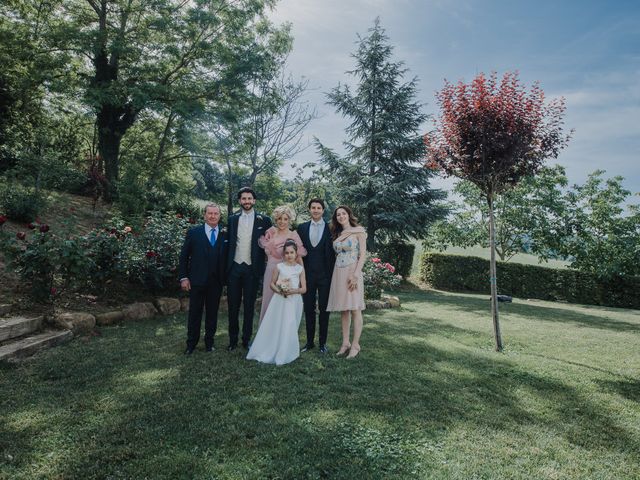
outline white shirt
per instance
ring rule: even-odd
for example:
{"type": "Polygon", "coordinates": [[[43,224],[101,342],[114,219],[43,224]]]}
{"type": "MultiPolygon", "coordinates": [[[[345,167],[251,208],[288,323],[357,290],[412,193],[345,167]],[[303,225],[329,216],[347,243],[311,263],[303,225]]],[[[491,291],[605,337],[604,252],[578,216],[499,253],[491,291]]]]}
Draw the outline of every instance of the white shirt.
{"type": "Polygon", "coordinates": [[[322,236],[324,229],[325,223],[322,218],[317,222],[311,219],[310,228],[310,240],[313,247],[317,246],[322,236]]]}
{"type": "Polygon", "coordinates": [[[251,242],[255,217],[255,211],[248,212],[243,211],[238,221],[238,225],[236,249],[234,258],[234,262],[239,264],[244,263],[251,266],[251,242]]]}

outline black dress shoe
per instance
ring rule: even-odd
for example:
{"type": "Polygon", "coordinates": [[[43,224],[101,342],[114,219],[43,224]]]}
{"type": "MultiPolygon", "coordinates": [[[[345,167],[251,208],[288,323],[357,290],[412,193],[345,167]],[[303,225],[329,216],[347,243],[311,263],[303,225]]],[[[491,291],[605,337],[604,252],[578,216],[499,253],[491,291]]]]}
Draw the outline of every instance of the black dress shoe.
{"type": "Polygon", "coordinates": [[[230,345],[227,347],[227,351],[231,352],[236,350],[237,349],[237,345],[230,345]]]}
{"type": "Polygon", "coordinates": [[[211,346],[207,347],[206,348],[206,352],[213,352],[215,349],[215,347],[211,346]]]}
{"type": "Polygon", "coordinates": [[[326,345],[321,345],[319,349],[319,353],[324,354],[330,353],[326,345]]]}
{"type": "Polygon", "coordinates": [[[314,348],[315,346],[316,345],[312,344],[306,343],[301,350],[301,353],[303,353],[310,350],[314,348]]]}
{"type": "Polygon", "coordinates": [[[189,355],[193,354],[194,350],[193,348],[187,348],[184,353],[185,355],[189,355]]]}

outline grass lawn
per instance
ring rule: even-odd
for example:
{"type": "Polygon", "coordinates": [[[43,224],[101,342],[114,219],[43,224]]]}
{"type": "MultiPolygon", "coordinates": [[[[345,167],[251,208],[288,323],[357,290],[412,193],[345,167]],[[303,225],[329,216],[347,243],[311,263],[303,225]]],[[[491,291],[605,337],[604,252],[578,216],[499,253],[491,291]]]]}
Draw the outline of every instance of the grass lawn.
{"type": "MultiPolygon", "coordinates": [[[[101,329],[101,335],[77,339],[18,365],[0,365],[0,478],[168,478],[334,478],[338,479],[385,478],[475,478],[640,479],[640,311],[520,301],[502,307],[502,323],[506,349],[502,355],[493,351],[487,296],[420,291],[402,293],[403,309],[366,313],[361,355],[354,362],[310,352],[288,366],[276,367],[245,361],[242,352],[226,353],[226,319],[222,317],[213,355],[199,350],[191,357],[183,357],[185,331],[183,314],[101,329]]],[[[334,352],[339,343],[339,319],[331,317],[330,344],[334,352]]]]}

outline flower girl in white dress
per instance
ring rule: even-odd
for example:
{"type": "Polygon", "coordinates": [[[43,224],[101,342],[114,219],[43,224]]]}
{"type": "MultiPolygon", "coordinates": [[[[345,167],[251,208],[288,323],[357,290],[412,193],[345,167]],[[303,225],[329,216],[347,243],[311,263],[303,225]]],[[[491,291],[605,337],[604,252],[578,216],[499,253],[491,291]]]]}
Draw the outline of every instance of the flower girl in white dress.
{"type": "Polygon", "coordinates": [[[248,359],[271,364],[281,365],[294,361],[299,355],[299,350],[298,330],[303,310],[302,294],[306,293],[306,282],[304,268],[296,262],[298,254],[296,241],[287,239],[283,247],[283,262],[278,264],[272,275],[270,286],[275,294],[269,304],[247,356],[248,359]]]}

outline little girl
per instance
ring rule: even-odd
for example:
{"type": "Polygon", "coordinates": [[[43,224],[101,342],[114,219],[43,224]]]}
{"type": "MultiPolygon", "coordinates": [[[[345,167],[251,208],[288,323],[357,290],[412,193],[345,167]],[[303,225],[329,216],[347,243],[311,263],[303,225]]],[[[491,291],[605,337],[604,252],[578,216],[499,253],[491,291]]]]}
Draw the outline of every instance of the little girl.
{"type": "Polygon", "coordinates": [[[306,280],[303,266],[297,263],[298,247],[294,240],[289,239],[283,245],[283,262],[278,264],[271,278],[270,288],[275,294],[269,304],[247,356],[247,359],[252,359],[260,362],[281,365],[291,362],[299,356],[298,330],[303,310],[302,294],[306,293],[306,280]]]}

